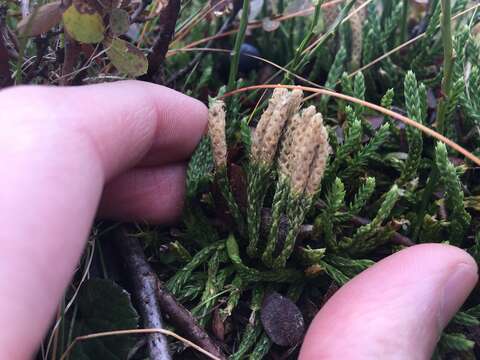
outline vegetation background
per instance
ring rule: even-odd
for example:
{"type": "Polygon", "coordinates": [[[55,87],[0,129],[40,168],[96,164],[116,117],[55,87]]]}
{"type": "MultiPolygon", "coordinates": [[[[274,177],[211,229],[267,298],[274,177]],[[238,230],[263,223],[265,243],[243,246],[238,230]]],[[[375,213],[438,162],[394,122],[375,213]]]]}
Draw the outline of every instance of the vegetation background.
{"type": "MultiPolygon", "coordinates": [[[[213,104],[213,97],[225,99],[228,158],[225,164],[214,163],[209,137],[202,140],[189,165],[187,177],[187,198],[182,222],[173,227],[155,227],[144,224],[128,225],[100,222],[95,225],[77,273],[60,306],[57,317],[38,354],[38,359],[187,359],[205,356],[220,359],[295,359],[306,327],[324,302],[349,279],[381,259],[405,247],[424,242],[446,242],[464,248],[480,261],[479,187],[480,55],[478,1],[458,0],[207,0],[87,0],[55,1],[3,0],[0,4],[0,87],[23,84],[77,85],[133,78],[164,84],[213,104]],[[304,108],[312,104],[322,113],[332,151],[321,185],[312,196],[297,195],[273,163],[259,163],[251,153],[252,133],[270,99],[271,84],[304,86],[304,108]],[[164,329],[141,335],[137,328],[164,329]]],[[[440,338],[435,359],[474,359],[480,356],[480,294],[477,288],[440,338]]]]}

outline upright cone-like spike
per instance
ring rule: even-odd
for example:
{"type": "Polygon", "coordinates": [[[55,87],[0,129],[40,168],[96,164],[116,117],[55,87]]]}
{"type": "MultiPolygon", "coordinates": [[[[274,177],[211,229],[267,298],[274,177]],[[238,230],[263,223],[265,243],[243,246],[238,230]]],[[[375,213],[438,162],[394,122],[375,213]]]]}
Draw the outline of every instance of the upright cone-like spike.
{"type": "Polygon", "coordinates": [[[299,90],[295,90],[291,92],[282,88],[275,89],[267,109],[262,115],[255,132],[252,150],[252,159],[268,165],[272,164],[277,152],[278,146],[286,125],[293,114],[297,112],[303,97],[303,93],[299,90]]]}
{"type": "Polygon", "coordinates": [[[293,140],[290,161],[292,191],[296,194],[302,194],[307,184],[310,173],[311,165],[318,147],[322,127],[323,123],[321,114],[316,113],[315,107],[311,106],[302,112],[302,119],[303,125],[300,129],[293,140]]]}
{"type": "Polygon", "coordinates": [[[208,131],[211,141],[214,161],[216,169],[220,169],[225,167],[227,162],[227,149],[225,131],[225,117],[224,102],[219,100],[213,100],[210,104],[209,108],[208,131]]]}
{"type": "Polygon", "coordinates": [[[309,196],[313,196],[316,192],[320,186],[326,167],[328,159],[331,152],[331,148],[328,142],[328,133],[326,129],[322,123],[320,134],[320,139],[318,147],[310,169],[310,176],[308,180],[306,188],[306,192],[309,196]]]}

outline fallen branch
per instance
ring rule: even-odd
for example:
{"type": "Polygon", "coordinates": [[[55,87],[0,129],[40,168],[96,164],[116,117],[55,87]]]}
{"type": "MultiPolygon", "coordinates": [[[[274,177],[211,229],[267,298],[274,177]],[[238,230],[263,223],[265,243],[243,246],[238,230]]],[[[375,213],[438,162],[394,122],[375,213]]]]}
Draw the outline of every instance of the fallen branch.
{"type": "Polygon", "coordinates": [[[157,290],[158,300],[163,311],[167,314],[172,323],[182,332],[188,334],[192,341],[215,356],[221,359],[227,359],[220,348],[210,337],[203,328],[199,326],[190,312],[184,306],[177,302],[173,295],[168,292],[161,281],[157,279],[157,290]]]}
{"type": "Polygon", "coordinates": [[[161,71],[161,67],[163,63],[171,41],[175,31],[175,27],[178,16],[180,10],[181,0],[169,0],[167,5],[161,10],[158,23],[160,24],[159,34],[152,48],[152,52],[148,58],[149,64],[148,72],[143,78],[143,80],[151,81],[157,83],[162,83],[161,71]]]}
{"type": "MultiPolygon", "coordinates": [[[[149,306],[155,305],[157,309],[161,308],[162,312],[168,317],[170,322],[181,332],[188,335],[191,341],[209,353],[222,360],[227,358],[220,348],[211,338],[202,327],[198,325],[195,319],[189,311],[175,299],[175,297],[166,290],[163,283],[160,281],[151,267],[146,260],[140,245],[136,239],[127,236],[124,230],[119,236],[118,242],[122,253],[126,261],[135,283],[148,281],[149,289],[153,291],[148,293],[149,297],[149,306]]],[[[152,324],[145,324],[146,327],[152,324]]]]}
{"type": "MultiPolygon", "coordinates": [[[[137,239],[128,235],[125,229],[119,231],[118,245],[128,269],[133,285],[144,327],[149,328],[164,328],[159,305],[156,297],[157,285],[157,279],[146,259],[142,249],[137,239]]],[[[171,360],[166,337],[160,333],[152,333],[148,335],[148,346],[150,359],[155,360],[171,360]]]]}

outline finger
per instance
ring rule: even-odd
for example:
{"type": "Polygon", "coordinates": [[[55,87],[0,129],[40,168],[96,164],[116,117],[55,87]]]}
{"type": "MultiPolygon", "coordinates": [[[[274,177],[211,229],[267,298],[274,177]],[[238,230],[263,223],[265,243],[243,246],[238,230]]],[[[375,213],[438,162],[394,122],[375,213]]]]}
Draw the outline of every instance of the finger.
{"type": "Polygon", "coordinates": [[[29,130],[35,124],[35,131],[50,131],[71,132],[90,141],[105,168],[107,179],[117,174],[122,165],[136,164],[141,158],[144,165],[158,165],[186,160],[195,148],[205,130],[207,112],[203,104],[173,90],[148,83],[136,81],[124,81],[115,83],[67,88],[46,87],[39,91],[37,87],[31,86],[13,88],[0,93],[9,100],[2,102],[2,114],[10,114],[3,121],[10,120],[10,126],[19,127],[25,124],[29,130]]]}
{"type": "Polygon", "coordinates": [[[108,184],[105,189],[100,203],[99,212],[99,217],[117,220],[156,223],[161,223],[172,222],[178,219],[181,213],[185,189],[185,178],[186,166],[183,164],[175,164],[157,168],[137,168],[121,175],[108,184]]]}
{"type": "Polygon", "coordinates": [[[339,290],[319,312],[308,330],[300,355],[300,360],[315,359],[429,359],[442,330],[460,307],[477,282],[477,264],[466,252],[451,246],[436,244],[415,246],[397,253],[385,259],[359,275],[339,290]]]}
{"type": "Polygon", "coordinates": [[[24,87],[0,92],[0,162],[4,170],[0,179],[0,273],[0,358],[28,358],[35,350],[48,326],[63,290],[70,279],[91,227],[104,183],[142,158],[157,140],[156,136],[163,134],[169,139],[167,144],[177,144],[177,134],[181,142],[189,142],[175,156],[184,157],[201,135],[206,123],[206,108],[198,102],[169,89],[141,82],[120,82],[120,83],[60,89],[54,88],[24,87]]]}

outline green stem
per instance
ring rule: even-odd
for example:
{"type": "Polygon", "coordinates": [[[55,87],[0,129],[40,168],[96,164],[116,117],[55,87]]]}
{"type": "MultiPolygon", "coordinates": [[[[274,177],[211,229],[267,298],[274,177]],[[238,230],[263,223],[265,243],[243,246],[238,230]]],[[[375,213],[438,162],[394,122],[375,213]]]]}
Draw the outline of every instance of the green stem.
{"type": "Polygon", "coordinates": [[[244,41],[248,20],[249,8],[250,0],[243,0],[242,14],[239,29],[235,41],[234,48],[231,54],[231,59],[232,59],[230,68],[228,85],[227,88],[227,92],[233,91],[236,86],[236,79],[238,71],[239,64],[240,58],[240,50],[241,46],[244,41]]]}
{"type": "Polygon", "coordinates": [[[437,114],[437,129],[440,134],[444,134],[445,128],[445,119],[447,107],[447,101],[449,100],[451,93],[453,66],[454,65],[453,58],[453,42],[452,37],[451,14],[451,0],[441,0],[442,15],[441,16],[441,30],[443,46],[444,50],[443,69],[442,92],[442,98],[439,103],[437,114]]]}

